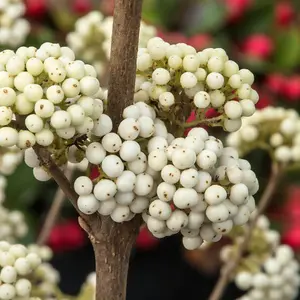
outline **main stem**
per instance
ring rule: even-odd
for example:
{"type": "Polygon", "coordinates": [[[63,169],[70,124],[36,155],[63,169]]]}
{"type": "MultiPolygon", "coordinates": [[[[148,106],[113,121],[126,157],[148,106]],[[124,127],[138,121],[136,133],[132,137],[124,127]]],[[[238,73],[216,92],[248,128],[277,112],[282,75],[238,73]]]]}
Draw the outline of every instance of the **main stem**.
{"type": "Polygon", "coordinates": [[[255,217],[250,221],[249,225],[246,230],[244,237],[243,243],[239,247],[235,257],[227,262],[221,270],[221,274],[217,283],[214,288],[214,289],[209,298],[209,300],[220,300],[224,293],[227,286],[230,281],[232,276],[249,245],[251,239],[252,233],[256,225],[257,221],[259,217],[265,210],[270,202],[275,191],[281,175],[281,168],[276,164],[272,165],[271,175],[267,185],[262,196],[258,205],[255,217]]]}

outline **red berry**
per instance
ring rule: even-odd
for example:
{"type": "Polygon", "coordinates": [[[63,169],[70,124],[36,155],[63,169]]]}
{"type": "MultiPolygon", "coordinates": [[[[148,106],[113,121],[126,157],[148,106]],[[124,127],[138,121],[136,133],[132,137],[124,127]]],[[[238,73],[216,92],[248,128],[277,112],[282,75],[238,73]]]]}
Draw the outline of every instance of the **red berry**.
{"type": "Polygon", "coordinates": [[[246,39],[242,45],[242,51],[244,54],[254,58],[261,59],[263,60],[268,58],[272,55],[274,48],[273,42],[271,38],[266,35],[262,34],[255,34],[250,36],[246,39]]]}
{"type": "Polygon", "coordinates": [[[283,233],[282,240],[283,243],[288,245],[292,247],[295,250],[299,250],[300,248],[300,223],[296,225],[295,225],[291,228],[288,229],[287,232],[283,233]]]}
{"type": "Polygon", "coordinates": [[[228,16],[227,17],[229,22],[235,22],[242,18],[242,17],[248,8],[250,7],[252,0],[225,0],[226,9],[228,14],[228,16]]]}
{"type": "Polygon", "coordinates": [[[150,249],[154,247],[159,244],[159,240],[152,235],[146,227],[143,227],[140,232],[136,240],[136,248],[147,249],[145,250],[150,249]]]}
{"type": "Polygon", "coordinates": [[[212,42],[212,37],[208,34],[198,34],[189,38],[187,42],[189,45],[193,47],[197,50],[201,50],[210,46],[212,42]]]}
{"type": "Polygon", "coordinates": [[[84,14],[88,12],[92,9],[92,4],[90,0],[75,0],[73,4],[73,11],[79,14],[84,14]]]}
{"type": "Polygon", "coordinates": [[[300,100],[300,76],[298,75],[296,75],[286,80],[285,83],[283,90],[283,95],[287,97],[287,100],[292,101],[300,100]]]}
{"type": "Polygon", "coordinates": [[[47,9],[46,1],[44,0],[26,0],[25,5],[26,3],[26,13],[28,16],[37,18],[41,17],[46,13],[47,9]]]}
{"type": "Polygon", "coordinates": [[[99,170],[97,166],[93,166],[91,169],[90,175],[90,179],[93,180],[99,177],[100,175],[100,174],[99,170]]]}
{"type": "Polygon", "coordinates": [[[277,2],[275,9],[275,18],[276,24],[282,26],[286,26],[290,24],[293,21],[295,17],[295,13],[294,9],[289,1],[282,1],[278,3],[277,2]]]}
{"type": "Polygon", "coordinates": [[[261,109],[266,107],[272,105],[272,104],[274,101],[274,100],[270,94],[268,93],[263,92],[259,92],[259,100],[257,104],[255,105],[257,109],[261,109]]]}
{"type": "Polygon", "coordinates": [[[282,93],[283,87],[284,89],[285,81],[286,81],[284,76],[280,74],[270,74],[266,79],[266,84],[271,91],[275,93],[282,93]]]}

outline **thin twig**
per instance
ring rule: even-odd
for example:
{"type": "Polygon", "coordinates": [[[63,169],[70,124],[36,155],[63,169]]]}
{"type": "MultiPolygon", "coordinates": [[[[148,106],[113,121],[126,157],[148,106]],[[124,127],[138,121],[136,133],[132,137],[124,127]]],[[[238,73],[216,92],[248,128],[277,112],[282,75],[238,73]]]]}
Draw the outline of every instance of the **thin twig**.
{"type": "Polygon", "coordinates": [[[218,122],[218,121],[222,120],[223,116],[221,114],[221,116],[210,118],[208,118],[200,120],[196,120],[189,122],[185,122],[187,123],[179,124],[184,128],[188,128],[195,127],[201,124],[207,125],[218,122]]]}
{"type": "Polygon", "coordinates": [[[253,231],[255,228],[257,221],[259,217],[265,210],[270,202],[275,191],[280,178],[282,173],[282,171],[278,164],[273,163],[272,168],[271,175],[267,185],[261,198],[259,202],[255,216],[250,222],[245,232],[243,241],[238,249],[236,255],[233,259],[228,261],[221,270],[221,274],[217,283],[214,288],[214,289],[209,298],[209,300],[220,300],[233,274],[249,245],[253,231]]]}
{"type": "MultiPolygon", "coordinates": [[[[44,245],[47,241],[49,237],[51,231],[54,226],[59,215],[63,204],[65,199],[65,195],[61,188],[59,186],[56,192],[50,209],[47,214],[46,218],[39,235],[37,240],[37,244],[40,245],[44,245]]],[[[71,168],[67,168],[66,172],[65,170],[65,175],[68,180],[71,180],[72,176],[75,170],[71,168]]]]}

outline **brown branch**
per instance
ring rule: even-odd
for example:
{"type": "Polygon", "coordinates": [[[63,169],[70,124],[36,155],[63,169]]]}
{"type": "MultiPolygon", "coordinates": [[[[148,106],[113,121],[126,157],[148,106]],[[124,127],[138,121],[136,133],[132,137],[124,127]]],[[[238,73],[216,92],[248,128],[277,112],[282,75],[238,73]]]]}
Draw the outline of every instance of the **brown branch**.
{"type": "MultiPolygon", "coordinates": [[[[44,245],[47,241],[49,237],[51,231],[56,222],[63,204],[66,196],[60,187],[59,186],[55,194],[54,199],[51,205],[51,207],[47,214],[46,218],[39,235],[37,239],[37,244],[40,245],[44,245]]],[[[65,173],[66,179],[71,180],[74,170],[70,168],[68,168],[65,173]]]]}
{"type": "Polygon", "coordinates": [[[234,272],[238,266],[242,258],[250,243],[253,231],[255,228],[257,221],[259,217],[265,210],[269,204],[275,191],[280,178],[282,173],[282,171],[278,164],[273,163],[272,168],[271,175],[267,185],[261,198],[259,202],[255,216],[250,222],[245,232],[243,241],[238,249],[235,257],[227,262],[221,270],[221,274],[217,283],[214,288],[214,289],[209,298],[209,300],[220,300],[227,286],[231,279],[234,272]]]}
{"type": "Polygon", "coordinates": [[[116,129],[121,120],[123,109],[133,102],[134,91],[136,72],[136,63],[141,16],[142,6],[142,0],[116,0],[115,2],[112,41],[110,59],[110,69],[108,91],[108,112],[113,121],[114,127],[116,129]]]}

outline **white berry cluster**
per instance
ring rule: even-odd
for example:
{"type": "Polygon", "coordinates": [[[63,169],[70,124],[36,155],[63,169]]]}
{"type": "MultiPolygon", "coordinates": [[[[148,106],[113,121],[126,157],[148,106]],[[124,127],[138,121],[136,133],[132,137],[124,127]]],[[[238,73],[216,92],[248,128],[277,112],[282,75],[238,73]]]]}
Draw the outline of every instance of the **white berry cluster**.
{"type": "Polygon", "coordinates": [[[50,146],[57,137],[65,141],[72,139],[75,135],[82,135],[91,132],[103,111],[103,102],[95,96],[100,93],[99,82],[96,78],[96,73],[93,67],[75,59],[73,51],[66,47],[61,47],[57,44],[45,43],[38,49],[31,47],[21,47],[15,52],[7,50],[0,52],[0,65],[2,69],[0,73],[0,146],[7,147],[16,145],[22,149],[31,147],[36,143],[42,146],[50,146]],[[14,115],[24,116],[24,128],[18,130],[18,121],[14,115]]]}
{"type": "Polygon", "coordinates": [[[154,186],[156,172],[149,167],[147,155],[147,147],[150,138],[154,138],[165,140],[174,138],[167,130],[163,122],[157,118],[154,109],[143,102],[139,102],[126,108],[123,112],[123,119],[118,128],[117,133],[112,132],[112,121],[108,115],[104,114],[99,118],[100,125],[96,135],[101,138],[97,141],[89,143],[86,148],[84,154],[89,163],[98,166],[101,174],[96,183],[86,176],[82,176],[76,179],[74,183],[74,188],[79,196],[78,201],[78,207],[83,213],[92,214],[97,211],[102,215],[110,215],[115,222],[122,222],[127,221],[133,218],[135,214],[144,212],[149,206],[149,202],[154,186]]]}
{"type": "MultiPolygon", "coordinates": [[[[254,75],[247,69],[240,69],[237,63],[229,59],[225,51],[219,47],[215,49],[211,48],[198,52],[192,47],[183,43],[171,45],[160,38],[156,37],[149,40],[146,48],[139,49],[137,61],[137,74],[135,90],[135,100],[150,103],[163,111],[171,112],[176,115],[181,114],[185,111],[187,107],[196,111],[197,118],[203,119],[207,111],[211,108],[215,109],[223,117],[219,119],[218,124],[223,126],[225,130],[230,132],[238,130],[241,125],[241,116],[251,116],[255,110],[255,105],[259,98],[257,93],[251,86],[254,81],[254,75]]],[[[171,118],[169,114],[165,118],[171,118]]]]}
{"type": "Polygon", "coordinates": [[[300,119],[298,114],[295,110],[278,107],[268,107],[255,112],[255,114],[249,118],[243,120],[242,127],[236,132],[230,134],[227,139],[228,145],[234,147],[239,150],[240,154],[244,155],[252,150],[256,148],[261,148],[269,151],[276,161],[286,164],[296,163],[300,163],[300,119]]]}
{"type": "MultiPolygon", "coordinates": [[[[18,147],[14,146],[12,147],[8,147],[6,148],[0,147],[0,174],[7,175],[11,175],[22,162],[23,160],[23,156],[22,152],[18,147]]],[[[0,197],[0,204],[1,202],[1,195],[0,197]]]]}
{"type": "Polygon", "coordinates": [[[149,207],[148,212],[143,215],[149,229],[157,238],[175,234],[179,232],[183,235],[183,245],[188,249],[198,249],[204,242],[215,242],[220,240],[223,234],[229,233],[234,225],[242,225],[248,222],[250,215],[255,210],[255,202],[253,195],[258,191],[258,181],[247,160],[239,159],[237,151],[232,148],[223,148],[222,142],[214,137],[208,135],[207,131],[202,128],[193,128],[186,138],[176,138],[168,145],[167,140],[159,137],[152,138],[148,144],[148,166],[156,172],[158,186],[154,198],[149,207]]]}
{"type": "MultiPolygon", "coordinates": [[[[0,240],[0,300],[8,300],[12,299],[17,300],[34,299],[31,298],[34,287],[34,281],[37,277],[35,276],[40,272],[40,268],[44,265],[43,260],[48,260],[50,251],[47,247],[40,248],[36,246],[26,248],[25,246],[18,244],[11,244],[0,240]]],[[[47,275],[49,277],[49,269],[47,275]]]]}
{"type": "Polygon", "coordinates": [[[28,231],[28,228],[24,218],[24,215],[19,211],[15,210],[11,211],[4,207],[0,204],[0,241],[7,241],[12,243],[26,235],[28,231]]]}
{"type": "MultiPolygon", "coordinates": [[[[104,17],[100,11],[92,11],[75,22],[75,30],[67,35],[67,42],[69,46],[76,54],[79,57],[85,61],[94,65],[99,75],[101,75],[105,67],[105,63],[109,60],[110,54],[111,41],[113,24],[113,17],[104,17]]],[[[156,31],[155,27],[147,25],[141,21],[139,44],[141,47],[145,47],[149,39],[156,35],[156,31]]]]}
{"type": "Polygon", "coordinates": [[[5,199],[6,177],[0,175],[0,241],[4,240],[12,243],[26,235],[28,231],[28,228],[24,216],[21,211],[14,210],[12,211],[4,207],[3,203],[5,199]]]}
{"type": "MultiPolygon", "coordinates": [[[[299,264],[295,258],[292,249],[286,245],[280,245],[280,236],[277,231],[270,229],[270,223],[267,217],[260,216],[252,233],[250,243],[248,246],[247,253],[240,262],[234,278],[236,286],[247,293],[238,300],[256,300],[260,299],[275,300],[294,300],[297,296],[300,283],[299,268],[299,264]]],[[[241,239],[244,234],[246,227],[238,228],[232,231],[233,244],[224,247],[221,252],[221,260],[226,263],[229,260],[234,259],[235,251],[239,246],[241,239]]]]}
{"type": "Polygon", "coordinates": [[[23,0],[1,0],[0,3],[0,49],[2,44],[3,45],[11,47],[16,47],[23,44],[30,30],[30,25],[28,21],[20,17],[24,15],[26,9],[23,0]]]}

